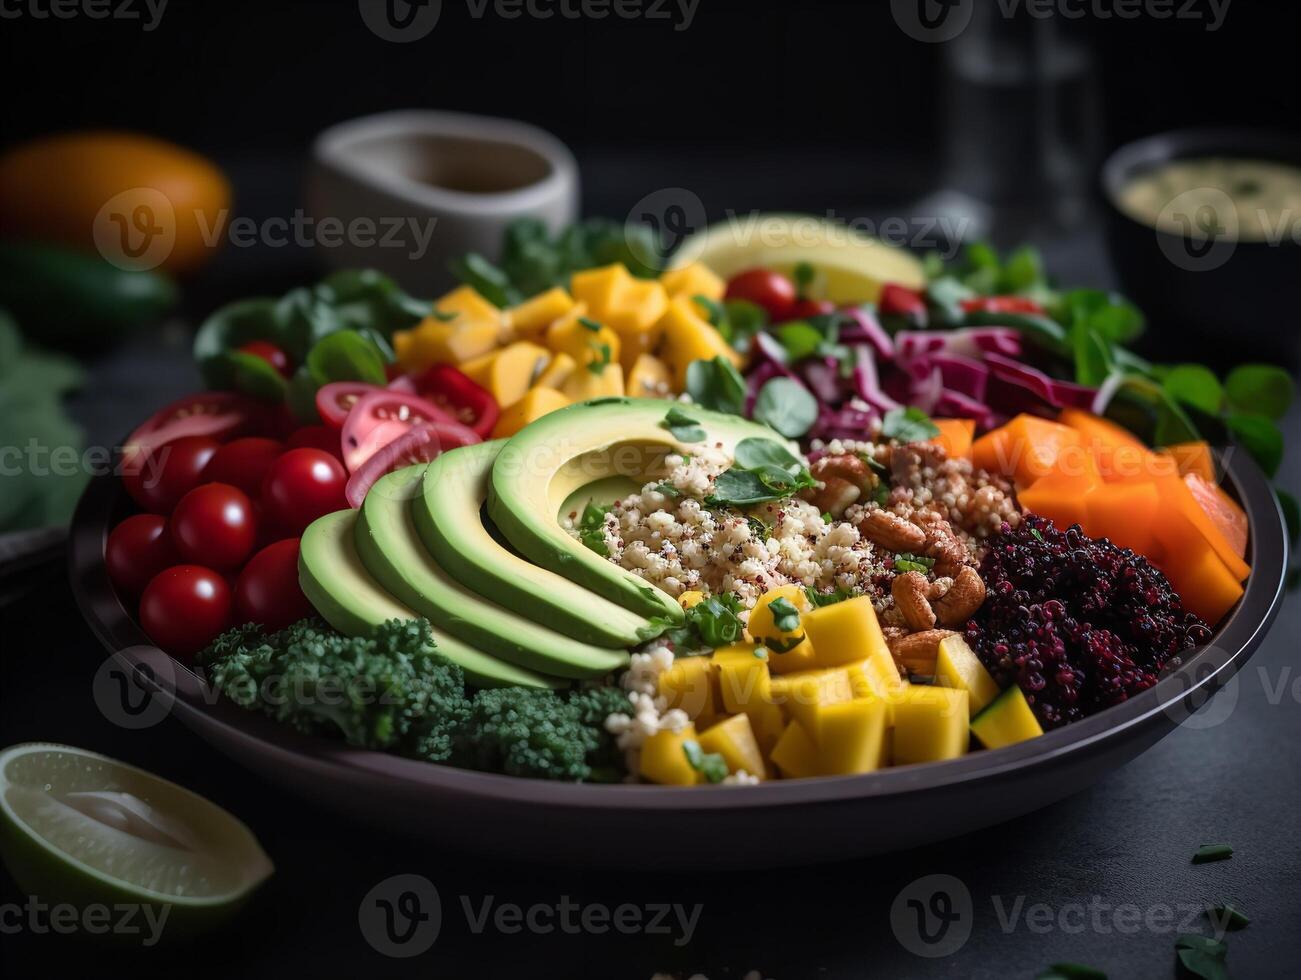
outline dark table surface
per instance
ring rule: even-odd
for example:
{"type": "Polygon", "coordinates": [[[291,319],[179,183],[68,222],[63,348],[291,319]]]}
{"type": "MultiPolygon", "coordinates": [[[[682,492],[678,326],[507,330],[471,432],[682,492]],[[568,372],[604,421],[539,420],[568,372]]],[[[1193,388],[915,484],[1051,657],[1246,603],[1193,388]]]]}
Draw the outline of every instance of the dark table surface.
{"type": "MultiPolygon", "coordinates": [[[[101,751],[176,780],[232,811],[253,828],[278,870],[233,923],[184,947],[147,949],[129,942],[110,949],[90,939],[12,927],[24,896],[0,873],[0,958],[7,976],[217,976],[630,977],[785,978],[912,977],[1030,978],[1055,961],[1091,964],[1115,979],[1176,976],[1176,933],[1211,931],[1203,908],[1230,898],[1250,913],[1250,927],[1230,934],[1228,962],[1234,977],[1292,977],[1301,958],[1301,895],[1295,813],[1301,801],[1301,689],[1294,660],[1301,624],[1301,604],[1290,597],[1265,644],[1234,682],[1199,714],[1138,760],[1055,806],[997,827],[905,853],[812,868],[720,874],[599,873],[474,859],[439,833],[437,812],[420,842],[393,838],[316,809],[240,768],[171,719],[140,733],[120,729],[101,714],[92,697],[92,679],[105,654],[80,619],[60,569],[54,569],[21,600],[0,609],[0,745],[46,739],[101,751]],[[359,906],[372,887],[399,873],[422,875],[442,897],[438,939],[419,957],[395,960],[373,950],[359,924],[359,906]],[[930,874],[955,877],[971,897],[971,936],[947,957],[922,957],[907,927],[892,928],[891,907],[900,893],[930,874]],[[658,905],[673,907],[659,928],[633,933],[564,930],[557,916],[550,931],[498,928],[498,912],[565,904],[586,909],[637,905],[648,922],[658,905]],[[1235,848],[1232,860],[1193,866],[1189,857],[1204,842],[1227,842],[1235,848]]],[[[93,442],[109,444],[149,410],[196,384],[187,360],[188,328],[178,322],[122,348],[95,366],[93,387],[75,406],[93,442]]],[[[193,315],[228,297],[291,286],[314,276],[311,255],[226,254],[190,297],[193,315]]],[[[1100,243],[1089,231],[1045,244],[1051,269],[1064,280],[1104,285],[1110,277],[1100,243]]],[[[252,208],[273,211],[295,191],[283,167],[259,182],[252,208]]],[[[589,186],[588,209],[616,213],[631,199],[609,181],[589,186]]],[[[1290,454],[1279,481],[1297,487],[1301,460],[1290,454]]],[[[817,834],[793,813],[789,834],[817,834]]],[[[672,846],[668,841],[629,839],[629,848],[672,846]]]]}

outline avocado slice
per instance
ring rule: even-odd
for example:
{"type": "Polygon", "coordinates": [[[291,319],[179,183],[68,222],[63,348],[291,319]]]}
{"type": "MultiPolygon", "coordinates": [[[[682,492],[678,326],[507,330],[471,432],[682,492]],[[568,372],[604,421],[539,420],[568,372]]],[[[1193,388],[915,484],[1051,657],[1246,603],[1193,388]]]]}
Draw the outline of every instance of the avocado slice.
{"type": "Polygon", "coordinates": [[[442,567],[462,585],[575,639],[601,647],[631,647],[655,632],[647,619],[522,558],[501,543],[485,525],[482,514],[493,464],[505,443],[504,439],[460,448],[442,454],[425,468],[421,495],[411,502],[413,518],[426,547],[442,567]]]}
{"type": "MultiPolygon", "coordinates": [[[[356,551],[354,540],[357,511],[345,510],[322,516],[305,530],[300,541],[299,579],[306,597],[332,627],[349,636],[367,635],[377,626],[390,619],[416,619],[418,614],[395,599],[370,576],[356,551]]],[[[433,627],[432,631],[438,652],[462,667],[468,683],[481,687],[519,686],[541,688],[562,686],[564,682],[493,658],[433,627]]]]}
{"type": "Polygon", "coordinates": [[[486,600],[454,579],[424,547],[412,515],[414,501],[422,498],[421,482],[426,466],[422,463],[388,474],[375,483],[366,496],[355,529],[357,551],[363,564],[383,587],[433,623],[485,653],[534,670],[571,679],[587,679],[601,676],[628,665],[629,653],[580,643],[532,620],[513,609],[486,600]]]}
{"type": "Polygon", "coordinates": [[[679,442],[664,425],[667,413],[676,406],[706,430],[706,444],[731,453],[743,438],[756,437],[784,441],[771,429],[739,417],[661,400],[603,398],[568,406],[541,417],[507,441],[493,466],[488,503],[488,515],[507,540],[526,558],[638,614],[674,624],[682,622],[685,614],[675,599],[582,545],[562,528],[560,518],[578,508],[584,489],[622,475],[639,485],[667,474],[663,459],[669,452],[692,452],[693,444],[679,442]]]}

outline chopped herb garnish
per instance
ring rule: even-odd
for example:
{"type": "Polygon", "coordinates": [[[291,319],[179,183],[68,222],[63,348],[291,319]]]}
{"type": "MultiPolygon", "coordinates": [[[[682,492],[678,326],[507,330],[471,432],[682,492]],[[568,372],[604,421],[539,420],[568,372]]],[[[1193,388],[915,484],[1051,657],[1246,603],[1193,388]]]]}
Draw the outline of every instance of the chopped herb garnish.
{"type": "Polygon", "coordinates": [[[580,325],[592,332],[599,332],[601,328],[601,324],[595,320],[585,316],[578,317],[580,325]]]}
{"type": "Polygon", "coordinates": [[[802,644],[805,640],[805,635],[802,633],[797,636],[785,641],[779,641],[772,638],[766,638],[766,644],[771,651],[779,655],[789,652],[802,644]]]}
{"type": "Polygon", "coordinates": [[[1224,902],[1207,910],[1208,914],[1216,928],[1225,931],[1235,931],[1246,927],[1250,922],[1248,915],[1240,908],[1231,902],[1224,902]]]}
{"type": "Polygon", "coordinates": [[[802,298],[815,278],[815,271],[812,265],[806,262],[798,262],[794,269],[794,280],[799,294],[802,298]]]}
{"type": "Polygon", "coordinates": [[[935,558],[914,555],[910,553],[900,553],[894,557],[894,569],[899,572],[906,572],[915,571],[925,573],[931,572],[935,564],[935,558]]]}
{"type": "Polygon", "coordinates": [[[1195,934],[1181,934],[1177,939],[1175,946],[1178,958],[1184,969],[1194,976],[1209,980],[1228,980],[1229,975],[1225,961],[1228,949],[1227,945],[1221,941],[1195,934]]]}
{"type": "Polygon", "coordinates": [[[780,597],[769,603],[768,608],[773,618],[773,622],[777,629],[785,633],[791,633],[800,629],[800,612],[786,597],[780,597]]]}
{"type": "Polygon", "coordinates": [[[869,499],[874,502],[883,507],[888,502],[890,494],[890,488],[888,484],[881,480],[871,491],[869,499]]]}
{"type": "Polygon", "coordinates": [[[683,742],[683,750],[689,764],[710,783],[721,783],[728,774],[728,766],[720,753],[705,753],[697,741],[689,739],[683,742]]]}
{"type": "Polygon", "coordinates": [[[702,294],[692,296],[693,301],[706,311],[707,319],[710,324],[716,328],[720,327],[726,319],[726,312],[724,306],[720,303],[702,294]]]}
{"type": "Polygon", "coordinates": [[[1230,858],[1233,852],[1232,847],[1226,844],[1202,844],[1192,858],[1192,864],[1206,863],[1230,858]]]}
{"type": "Polygon", "coordinates": [[[604,557],[608,557],[609,553],[604,534],[605,517],[609,509],[590,502],[585,507],[578,526],[580,540],[588,549],[604,557]]]}
{"type": "Polygon", "coordinates": [[[834,519],[832,515],[828,512],[824,512],[821,514],[821,518],[824,524],[828,524],[832,523],[834,519]]]}
{"type": "Polygon", "coordinates": [[[682,495],[680,490],[674,485],[668,482],[662,482],[655,485],[654,490],[666,496],[675,497],[679,497],[682,495]]]}
{"type": "Polygon", "coordinates": [[[847,589],[839,588],[831,592],[821,592],[813,587],[805,587],[805,593],[814,608],[819,608],[841,602],[852,597],[854,593],[847,589]]]}
{"type": "Polygon", "coordinates": [[[763,522],[756,517],[752,516],[746,516],[746,522],[753,538],[759,541],[767,541],[769,534],[769,529],[763,522]]]}
{"type": "Polygon", "coordinates": [[[670,409],[661,423],[661,427],[668,429],[678,441],[689,443],[703,442],[707,438],[707,434],[698,421],[675,406],[670,409]]]}
{"type": "Polygon", "coordinates": [[[436,308],[433,308],[430,315],[436,320],[443,323],[450,322],[458,317],[460,313],[453,311],[449,312],[441,311],[436,308]]]}
{"type": "Polygon", "coordinates": [[[1045,538],[1038,528],[1031,528],[1030,532],[1033,537],[1041,543],[1045,542],[1045,538]]]}
{"type": "Polygon", "coordinates": [[[612,353],[610,345],[606,343],[599,343],[590,345],[598,356],[592,359],[587,365],[587,370],[595,375],[600,376],[611,363],[612,359],[612,353]]]}
{"type": "Polygon", "coordinates": [[[900,407],[888,411],[884,417],[882,425],[882,434],[885,438],[905,443],[926,441],[938,435],[940,431],[925,412],[915,407],[900,407]]]}

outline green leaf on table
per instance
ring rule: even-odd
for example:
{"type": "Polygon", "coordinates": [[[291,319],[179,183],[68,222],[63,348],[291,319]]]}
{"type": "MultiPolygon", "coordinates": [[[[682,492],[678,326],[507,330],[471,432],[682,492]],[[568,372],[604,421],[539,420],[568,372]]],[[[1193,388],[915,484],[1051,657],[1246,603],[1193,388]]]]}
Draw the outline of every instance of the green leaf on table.
{"type": "Polygon", "coordinates": [[[383,387],[387,382],[385,363],[381,353],[372,341],[354,330],[341,330],[330,334],[317,342],[308,353],[305,362],[313,380],[320,386],[337,381],[359,381],[383,387]]]}
{"type": "Polygon", "coordinates": [[[1232,846],[1225,844],[1201,844],[1192,857],[1192,864],[1199,864],[1229,859],[1233,852],[1232,846]]]}
{"type": "Polygon", "coordinates": [[[1198,949],[1188,948],[1180,948],[1177,953],[1180,962],[1188,973],[1203,980],[1229,980],[1229,975],[1227,967],[1223,958],[1219,958],[1198,949]]]}
{"type": "Polygon", "coordinates": [[[1271,479],[1277,472],[1282,460],[1284,446],[1282,434],[1273,420],[1261,415],[1232,413],[1225,418],[1225,422],[1234,440],[1252,456],[1271,479]]]}
{"type": "Polygon", "coordinates": [[[745,381],[730,360],[721,354],[710,360],[697,360],[688,365],[686,384],[687,391],[693,402],[711,410],[737,415],[743,415],[746,398],[746,388],[745,381]]]}
{"type": "Polygon", "coordinates": [[[1217,376],[1208,368],[1199,364],[1181,364],[1170,367],[1164,374],[1162,386],[1170,397],[1182,403],[1192,406],[1209,415],[1216,415],[1221,411],[1224,399],[1224,390],[1217,376]]]}
{"type": "Polygon", "coordinates": [[[788,377],[777,377],[768,381],[760,390],[756,398],[752,415],[755,420],[767,424],[786,438],[797,438],[807,433],[817,419],[818,413],[818,404],[814,396],[800,383],[788,377]]]}
{"type": "Polygon", "coordinates": [[[926,441],[938,435],[940,431],[927,414],[917,407],[900,407],[889,410],[883,418],[881,434],[886,438],[904,443],[926,441]]]}
{"type": "Polygon", "coordinates": [[[1293,379],[1285,370],[1271,365],[1253,364],[1239,367],[1230,372],[1225,382],[1225,391],[1230,409],[1239,412],[1260,415],[1273,419],[1281,418],[1292,402],[1295,391],[1293,379]]]}

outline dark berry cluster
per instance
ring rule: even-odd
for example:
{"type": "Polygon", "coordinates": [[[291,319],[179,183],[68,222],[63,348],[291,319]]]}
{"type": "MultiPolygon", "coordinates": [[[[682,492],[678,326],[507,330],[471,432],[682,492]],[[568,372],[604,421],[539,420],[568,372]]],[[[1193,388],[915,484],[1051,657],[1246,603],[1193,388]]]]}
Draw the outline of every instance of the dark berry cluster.
{"type": "Polygon", "coordinates": [[[980,570],[988,591],[986,602],[966,627],[967,640],[1002,687],[1017,682],[1046,731],[1121,702],[1155,684],[1163,667],[1178,665],[1181,652],[1206,642],[1212,633],[1206,623],[1187,611],[1163,574],[1143,557],[1103,539],[1090,539],[1076,525],[1062,532],[1045,519],[1031,515],[1014,530],[1005,524],[993,539],[980,570]]]}

